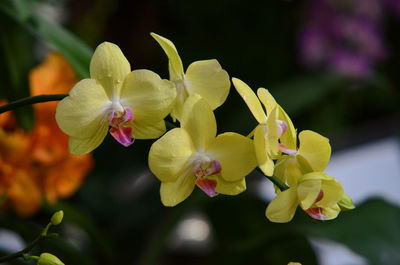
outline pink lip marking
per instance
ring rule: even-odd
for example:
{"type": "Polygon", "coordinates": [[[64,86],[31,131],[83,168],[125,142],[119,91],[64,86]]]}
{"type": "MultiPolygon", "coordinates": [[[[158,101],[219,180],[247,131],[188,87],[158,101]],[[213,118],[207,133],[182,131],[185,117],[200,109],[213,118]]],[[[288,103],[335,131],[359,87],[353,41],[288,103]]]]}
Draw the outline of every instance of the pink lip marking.
{"type": "Polygon", "coordinates": [[[278,125],[277,129],[278,139],[285,133],[288,127],[288,125],[285,121],[279,120],[277,120],[278,125]]]}
{"type": "MultiPolygon", "coordinates": [[[[322,212],[323,209],[321,207],[318,207],[314,208],[310,208],[305,211],[313,218],[319,220],[323,220],[327,218],[327,216],[323,215],[322,212]]],[[[321,201],[324,195],[324,194],[323,190],[320,190],[320,192],[317,197],[314,203],[321,201]]]]}
{"type": "Polygon", "coordinates": [[[291,155],[295,155],[297,154],[297,150],[290,149],[285,146],[285,145],[280,143],[278,146],[280,151],[286,154],[291,155]]]}
{"type": "Polygon", "coordinates": [[[205,177],[217,174],[222,170],[220,163],[216,160],[212,160],[206,168],[203,168],[204,164],[201,162],[196,163],[193,170],[194,170],[194,174],[197,180],[196,180],[195,184],[207,194],[208,196],[213,197],[219,194],[215,192],[216,184],[217,186],[217,182],[216,180],[208,179],[205,177]]]}
{"type": "Polygon", "coordinates": [[[124,126],[125,123],[133,121],[133,113],[131,109],[130,108],[126,108],[122,116],[120,113],[113,111],[109,117],[108,122],[111,127],[112,127],[110,130],[110,134],[120,143],[125,147],[129,146],[134,143],[134,139],[132,138],[132,134],[133,128],[130,126],[124,126]]]}
{"type": "Polygon", "coordinates": [[[204,178],[200,178],[196,180],[195,184],[202,190],[210,197],[214,197],[218,195],[219,194],[215,192],[216,184],[217,186],[217,181],[215,180],[208,179],[204,178]]]}
{"type": "Polygon", "coordinates": [[[327,218],[327,216],[323,215],[321,206],[316,208],[310,208],[305,211],[310,215],[308,216],[310,216],[315,219],[319,220],[323,220],[327,218]]]}

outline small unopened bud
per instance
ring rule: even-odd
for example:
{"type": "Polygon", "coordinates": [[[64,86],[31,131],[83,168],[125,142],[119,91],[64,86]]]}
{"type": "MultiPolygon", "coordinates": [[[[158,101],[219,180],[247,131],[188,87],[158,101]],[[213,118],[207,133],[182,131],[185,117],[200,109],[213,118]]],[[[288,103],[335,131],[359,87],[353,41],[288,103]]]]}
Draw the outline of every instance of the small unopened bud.
{"type": "Polygon", "coordinates": [[[37,265],[65,265],[62,261],[55,256],[49,253],[42,253],[39,258],[37,265]]]}
{"type": "Polygon", "coordinates": [[[341,199],[338,203],[338,204],[342,211],[346,211],[354,209],[355,207],[350,196],[345,193],[343,193],[343,195],[341,199]]]}
{"type": "Polygon", "coordinates": [[[51,218],[51,224],[57,226],[55,225],[59,225],[62,221],[64,214],[65,213],[61,210],[56,212],[55,212],[51,218]]]}

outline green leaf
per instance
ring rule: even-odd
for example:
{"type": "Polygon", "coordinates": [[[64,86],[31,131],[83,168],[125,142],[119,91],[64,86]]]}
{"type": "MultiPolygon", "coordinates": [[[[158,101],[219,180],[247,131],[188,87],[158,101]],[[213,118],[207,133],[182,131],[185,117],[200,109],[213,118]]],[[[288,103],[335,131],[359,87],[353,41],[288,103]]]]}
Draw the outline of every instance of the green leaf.
{"type": "Polygon", "coordinates": [[[204,262],[204,264],[268,264],[287,264],[291,261],[301,262],[303,264],[317,264],[315,253],[305,235],[300,231],[295,231],[291,229],[291,224],[278,224],[269,222],[265,216],[266,203],[257,199],[251,197],[246,194],[242,194],[237,196],[231,197],[221,195],[217,198],[210,201],[206,208],[206,212],[211,221],[212,229],[215,233],[216,247],[210,261],[204,262]]]}
{"type": "Polygon", "coordinates": [[[287,113],[295,114],[318,102],[329,94],[333,90],[341,87],[341,86],[346,80],[339,76],[325,73],[324,74],[309,76],[299,77],[272,87],[270,89],[272,94],[280,105],[284,108],[287,113]]]}
{"type": "MultiPolygon", "coordinates": [[[[29,84],[29,73],[34,64],[33,56],[32,49],[33,51],[32,37],[26,33],[22,27],[9,18],[0,13],[0,24],[2,25],[2,29],[0,33],[0,62],[1,66],[0,71],[0,75],[2,86],[6,89],[2,91],[2,97],[8,98],[8,101],[13,101],[17,99],[27,97],[30,95],[29,84]]],[[[24,130],[30,130],[34,124],[33,110],[32,106],[27,106],[13,111],[19,124],[24,130]]]]}
{"type": "Polygon", "coordinates": [[[106,260],[108,264],[114,264],[113,262],[116,258],[116,252],[108,238],[106,238],[97,226],[94,220],[90,218],[90,216],[81,211],[73,205],[66,202],[59,201],[55,204],[45,204],[44,209],[49,213],[62,210],[64,213],[64,217],[65,221],[72,223],[78,226],[86,232],[91,237],[93,245],[98,249],[102,256],[104,260],[106,260]]]}
{"type": "Polygon", "coordinates": [[[400,208],[379,199],[371,199],[353,210],[348,212],[342,212],[336,220],[319,223],[312,223],[299,225],[297,229],[313,236],[327,238],[344,244],[357,253],[365,257],[373,264],[381,265],[400,264],[400,208]]]}
{"type": "Polygon", "coordinates": [[[30,1],[18,0],[11,1],[9,0],[0,2],[0,11],[17,22],[26,30],[50,43],[53,47],[64,55],[75,70],[78,76],[82,78],[86,78],[89,77],[89,66],[91,57],[94,51],[70,32],[59,25],[53,22],[47,20],[34,13],[30,1]]]}

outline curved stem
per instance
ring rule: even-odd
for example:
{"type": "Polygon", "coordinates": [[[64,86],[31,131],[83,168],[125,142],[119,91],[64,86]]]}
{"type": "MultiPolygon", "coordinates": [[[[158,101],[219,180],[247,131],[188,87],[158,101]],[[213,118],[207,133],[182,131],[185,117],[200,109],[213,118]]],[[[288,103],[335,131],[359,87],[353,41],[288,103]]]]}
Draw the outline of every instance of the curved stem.
{"type": "Polygon", "coordinates": [[[42,103],[52,101],[59,101],[69,95],[67,94],[53,94],[51,95],[41,95],[23,98],[12,102],[8,104],[4,105],[0,107],[0,114],[23,106],[39,103],[42,103]]]}
{"type": "Polygon", "coordinates": [[[288,186],[282,181],[277,177],[275,176],[267,176],[260,170],[262,169],[257,168],[257,170],[265,176],[272,182],[282,191],[289,189],[289,186],[288,186]]]}
{"type": "Polygon", "coordinates": [[[15,259],[19,257],[23,257],[23,255],[31,250],[36,245],[41,241],[46,238],[46,235],[41,234],[30,243],[27,247],[20,251],[6,256],[0,257],[0,263],[3,262],[15,259]]]}

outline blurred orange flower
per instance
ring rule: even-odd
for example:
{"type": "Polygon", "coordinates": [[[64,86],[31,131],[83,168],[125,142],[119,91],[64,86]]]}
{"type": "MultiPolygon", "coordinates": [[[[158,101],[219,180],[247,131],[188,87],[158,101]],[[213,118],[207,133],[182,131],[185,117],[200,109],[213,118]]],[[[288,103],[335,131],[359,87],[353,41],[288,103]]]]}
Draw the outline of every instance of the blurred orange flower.
{"type": "MultiPolygon", "coordinates": [[[[22,216],[28,216],[34,214],[40,207],[44,198],[52,204],[59,198],[65,198],[71,196],[82,184],[84,178],[93,167],[94,161],[91,154],[80,156],[71,155],[68,150],[68,136],[61,132],[55,120],[55,114],[57,102],[49,102],[34,105],[35,115],[35,125],[32,131],[27,133],[18,128],[11,112],[0,114],[0,195],[6,207],[11,207],[22,216]]],[[[78,80],[73,70],[66,60],[60,54],[52,52],[48,54],[44,62],[33,70],[29,76],[32,95],[49,94],[63,94],[68,93],[78,80]]],[[[0,105],[7,103],[3,101],[0,105]]]]}

